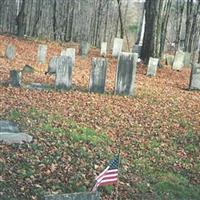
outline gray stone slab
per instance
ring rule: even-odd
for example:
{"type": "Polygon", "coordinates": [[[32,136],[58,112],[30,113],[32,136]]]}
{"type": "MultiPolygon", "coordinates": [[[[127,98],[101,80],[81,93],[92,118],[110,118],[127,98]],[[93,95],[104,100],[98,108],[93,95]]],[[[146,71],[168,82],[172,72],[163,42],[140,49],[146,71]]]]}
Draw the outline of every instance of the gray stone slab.
{"type": "Polygon", "coordinates": [[[6,120],[0,120],[0,132],[9,132],[14,133],[12,132],[16,133],[20,132],[20,131],[16,123],[6,120]]]}
{"type": "Polygon", "coordinates": [[[66,49],[61,51],[61,56],[68,56],[72,58],[73,66],[75,63],[75,50],[76,52],[75,48],[68,48],[66,49]]]}
{"type": "Polygon", "coordinates": [[[53,87],[49,85],[45,84],[37,83],[31,83],[27,85],[22,86],[27,89],[40,90],[40,91],[45,90],[49,90],[53,89],[53,87]]]}
{"type": "Polygon", "coordinates": [[[76,193],[68,194],[48,195],[45,196],[45,200],[100,200],[100,193],[98,192],[83,192],[81,193],[76,193]]]}
{"type": "Polygon", "coordinates": [[[184,67],[190,68],[191,66],[191,53],[187,52],[185,52],[184,55],[184,67]]]}
{"type": "Polygon", "coordinates": [[[114,57],[118,57],[122,50],[123,44],[123,39],[119,38],[115,38],[114,41],[112,55],[114,57]]]}
{"type": "Polygon", "coordinates": [[[200,64],[194,64],[192,67],[190,79],[190,83],[189,88],[192,90],[200,90],[200,64]]]}
{"type": "Polygon", "coordinates": [[[48,48],[47,45],[40,44],[38,47],[38,58],[37,56],[38,60],[38,63],[45,64],[46,63],[47,49],[48,48]]]}
{"type": "Polygon", "coordinates": [[[158,58],[154,58],[150,57],[149,60],[147,72],[147,76],[156,76],[157,69],[159,60],[158,58]]]}
{"type": "Polygon", "coordinates": [[[14,46],[15,45],[9,44],[6,49],[6,50],[5,54],[6,56],[9,60],[13,60],[15,56],[16,52],[16,47],[14,46]]]}
{"type": "Polygon", "coordinates": [[[12,87],[20,87],[21,85],[21,79],[22,75],[21,71],[13,70],[11,70],[10,73],[10,83],[12,87]]]}
{"type": "Polygon", "coordinates": [[[87,56],[89,52],[90,48],[90,44],[86,41],[81,41],[80,44],[80,55],[83,56],[87,56]]]}
{"type": "Polygon", "coordinates": [[[135,92],[135,81],[137,62],[138,58],[138,54],[136,53],[120,53],[118,60],[116,76],[115,85],[115,94],[132,96],[135,92]]]}
{"type": "Polygon", "coordinates": [[[89,91],[92,92],[100,93],[104,93],[105,87],[106,73],[107,67],[107,63],[105,58],[93,58],[92,61],[92,69],[90,74],[89,91]]]}
{"type": "Polygon", "coordinates": [[[22,70],[22,73],[34,73],[35,69],[34,71],[34,68],[28,65],[25,65],[22,70]]]}
{"type": "Polygon", "coordinates": [[[171,55],[167,54],[166,57],[166,64],[172,66],[174,61],[174,55],[171,55]]]}
{"type": "Polygon", "coordinates": [[[58,58],[60,57],[57,56],[55,56],[51,58],[49,64],[48,63],[48,68],[47,73],[51,74],[55,74],[56,72],[56,71],[58,64],[58,58]]]}
{"type": "Polygon", "coordinates": [[[141,55],[142,46],[138,45],[134,45],[132,51],[132,53],[138,53],[139,58],[141,55]]]}
{"type": "Polygon", "coordinates": [[[101,45],[101,50],[100,55],[102,56],[106,56],[107,54],[107,42],[102,42],[101,45]]]}
{"type": "Polygon", "coordinates": [[[72,59],[71,57],[61,56],[58,59],[58,67],[56,69],[56,79],[55,86],[56,84],[56,89],[64,89],[69,90],[71,88],[72,76],[72,65],[73,67],[72,59]]]}
{"type": "Polygon", "coordinates": [[[174,70],[178,70],[178,71],[182,69],[184,65],[184,59],[185,55],[183,51],[179,50],[176,52],[176,53],[173,64],[172,69],[174,70]]]}
{"type": "Polygon", "coordinates": [[[4,141],[2,142],[8,144],[12,144],[16,143],[20,144],[24,142],[31,142],[33,138],[33,137],[25,133],[20,133],[22,132],[18,133],[2,132],[0,132],[0,141],[4,141]]]}

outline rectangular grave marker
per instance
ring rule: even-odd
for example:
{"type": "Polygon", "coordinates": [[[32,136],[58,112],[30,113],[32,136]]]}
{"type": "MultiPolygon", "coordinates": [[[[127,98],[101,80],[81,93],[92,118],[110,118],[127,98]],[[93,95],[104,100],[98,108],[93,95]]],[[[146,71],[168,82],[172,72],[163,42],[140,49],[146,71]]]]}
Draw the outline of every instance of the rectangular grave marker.
{"type": "Polygon", "coordinates": [[[86,41],[81,41],[80,46],[80,56],[87,56],[89,52],[90,48],[90,44],[86,41]]]}
{"type": "Polygon", "coordinates": [[[61,56],[68,56],[72,58],[73,66],[75,63],[75,48],[67,48],[66,50],[62,50],[61,52],[61,56]]]}
{"type": "Polygon", "coordinates": [[[118,57],[122,50],[123,44],[123,39],[119,38],[115,38],[114,41],[113,49],[112,54],[113,57],[118,57]]]}
{"type": "Polygon", "coordinates": [[[106,56],[107,54],[107,42],[102,42],[101,45],[101,51],[100,55],[102,56],[106,56]]]}
{"type": "Polygon", "coordinates": [[[200,90],[200,64],[193,64],[191,72],[190,81],[189,88],[192,90],[200,90]]]}
{"type": "Polygon", "coordinates": [[[106,59],[104,58],[93,58],[92,61],[92,68],[90,76],[89,89],[90,93],[91,92],[103,93],[105,88],[106,73],[107,67],[106,59]]]}
{"type": "Polygon", "coordinates": [[[13,60],[15,56],[16,52],[16,47],[14,45],[10,44],[9,44],[6,49],[5,56],[6,54],[6,58],[10,59],[8,60],[13,60]]]}
{"type": "Polygon", "coordinates": [[[48,69],[46,73],[53,74],[57,73],[56,72],[56,71],[58,64],[58,58],[60,57],[56,56],[53,56],[50,61],[48,65],[48,69]]]}
{"type": "Polygon", "coordinates": [[[100,200],[100,193],[98,192],[83,192],[79,193],[65,194],[47,195],[49,196],[46,195],[45,197],[45,200],[100,200]]]}
{"type": "Polygon", "coordinates": [[[20,87],[21,85],[21,81],[22,73],[16,70],[11,70],[10,73],[10,83],[12,87],[20,87]]]}
{"type": "Polygon", "coordinates": [[[126,53],[122,52],[124,53],[120,53],[118,60],[116,76],[115,85],[115,94],[119,94],[131,96],[134,95],[135,83],[136,70],[138,55],[137,53],[126,53]]]}
{"type": "Polygon", "coordinates": [[[72,63],[72,59],[71,57],[61,56],[58,59],[58,65],[56,69],[56,80],[55,84],[57,89],[64,89],[69,90],[71,88],[72,76],[72,68],[73,64],[72,63]]]}
{"type": "Polygon", "coordinates": [[[48,48],[47,45],[41,45],[41,43],[38,47],[38,63],[45,64],[46,61],[47,49],[48,48]]]}
{"type": "Polygon", "coordinates": [[[172,69],[174,70],[178,70],[178,71],[182,69],[184,65],[184,52],[180,50],[179,49],[176,53],[173,64],[172,69]]]}
{"type": "Polygon", "coordinates": [[[149,60],[147,72],[147,76],[156,76],[157,69],[159,60],[158,58],[154,58],[150,57],[149,60]]]}

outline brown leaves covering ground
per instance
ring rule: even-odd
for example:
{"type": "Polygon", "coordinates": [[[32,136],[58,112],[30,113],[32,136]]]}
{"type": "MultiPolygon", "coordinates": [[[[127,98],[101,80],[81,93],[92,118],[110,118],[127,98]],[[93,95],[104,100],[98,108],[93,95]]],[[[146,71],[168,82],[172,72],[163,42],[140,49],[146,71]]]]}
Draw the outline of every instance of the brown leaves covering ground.
{"type": "MultiPolygon", "coordinates": [[[[131,162],[132,157],[131,153],[137,152],[139,157],[143,157],[143,152],[148,153],[151,149],[151,139],[158,139],[160,143],[160,147],[156,150],[158,154],[165,153],[164,159],[173,152],[177,157],[189,159],[189,164],[179,166],[175,161],[172,165],[175,170],[188,168],[196,173],[197,169],[197,165],[196,161],[200,158],[198,154],[187,154],[186,150],[182,146],[174,148],[171,142],[174,139],[187,135],[190,130],[199,140],[200,128],[200,93],[187,90],[189,82],[190,69],[185,69],[180,72],[173,71],[169,66],[159,69],[156,77],[150,78],[146,76],[146,68],[143,64],[138,66],[136,80],[136,97],[113,96],[116,67],[116,60],[108,56],[108,66],[106,84],[106,93],[102,95],[87,93],[91,62],[92,57],[99,57],[99,49],[93,49],[87,58],[81,58],[78,54],[78,44],[60,44],[53,42],[44,42],[48,44],[48,62],[52,56],[60,54],[62,48],[74,46],[77,53],[75,66],[73,72],[73,90],[68,92],[44,91],[40,91],[0,86],[0,118],[6,118],[9,112],[16,109],[22,113],[26,113],[33,108],[39,110],[46,111],[50,114],[57,114],[84,126],[94,129],[99,133],[104,132],[114,141],[120,137],[122,141],[122,145],[130,149],[123,149],[122,152],[123,157],[131,162]],[[135,142],[144,146],[145,149],[139,150],[135,142]]],[[[39,41],[25,40],[4,36],[0,36],[0,81],[5,83],[9,78],[9,71],[12,69],[22,69],[25,64],[35,67],[36,73],[32,74],[25,74],[23,77],[23,82],[28,83],[34,82],[54,84],[54,76],[47,76],[43,74],[47,69],[47,64],[43,65],[37,63],[37,48],[39,41]],[[17,53],[15,59],[10,62],[3,56],[5,51],[6,45],[10,43],[16,45],[17,53]]],[[[122,195],[129,199],[127,192],[136,192],[130,185],[136,181],[137,177],[128,169],[122,180],[129,183],[130,190],[127,189],[125,183],[120,188],[122,195]]],[[[155,161],[155,156],[150,156],[150,161],[158,166],[162,167],[165,162],[161,160],[155,161]]],[[[32,131],[31,134],[35,137],[45,140],[46,137],[39,132],[32,131]]],[[[51,168],[49,173],[54,173],[56,169],[63,170],[55,164],[51,168]]],[[[4,151],[14,151],[5,145],[4,146],[4,151]]],[[[40,166],[42,174],[47,169],[40,166]]],[[[111,145],[113,153],[115,145],[111,145]]],[[[89,180],[94,179],[91,176],[89,180]]],[[[29,128],[25,128],[30,132],[29,128]]],[[[194,179],[196,184],[196,177],[194,179]]]]}

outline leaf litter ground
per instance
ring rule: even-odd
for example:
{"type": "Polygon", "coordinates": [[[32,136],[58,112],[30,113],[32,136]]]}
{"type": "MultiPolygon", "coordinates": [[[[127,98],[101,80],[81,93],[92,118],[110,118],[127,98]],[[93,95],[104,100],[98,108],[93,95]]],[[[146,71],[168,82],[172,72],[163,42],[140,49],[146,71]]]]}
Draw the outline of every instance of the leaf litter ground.
{"type": "MultiPolygon", "coordinates": [[[[105,94],[101,95],[88,93],[89,76],[91,65],[91,57],[99,57],[99,49],[92,49],[87,58],[81,58],[78,54],[78,45],[73,43],[69,44],[61,44],[53,42],[42,42],[48,44],[48,53],[47,60],[49,61],[52,56],[60,54],[61,49],[75,46],[77,54],[73,74],[73,88],[70,92],[48,91],[40,91],[7,87],[5,83],[9,80],[9,71],[13,69],[21,69],[27,64],[35,68],[35,74],[23,74],[23,83],[39,82],[53,85],[55,80],[54,76],[43,75],[47,68],[47,64],[42,65],[36,63],[37,51],[37,46],[40,41],[18,39],[14,37],[0,36],[0,82],[0,118],[14,121],[19,124],[23,132],[29,133],[35,138],[31,144],[15,145],[0,144],[0,199],[41,199],[47,193],[62,193],[87,191],[92,188],[95,176],[104,169],[108,161],[118,150],[117,141],[121,140],[121,161],[119,189],[119,199],[198,199],[200,194],[200,93],[187,90],[189,82],[190,70],[186,68],[180,72],[172,71],[169,66],[159,69],[156,78],[150,78],[146,76],[146,67],[141,64],[137,67],[136,86],[136,97],[113,96],[116,66],[117,61],[108,55],[108,67],[105,94]],[[4,56],[5,48],[8,43],[16,44],[17,53],[14,61],[8,61],[4,56]]],[[[99,188],[104,199],[114,199],[115,193],[114,187],[99,188]]]]}

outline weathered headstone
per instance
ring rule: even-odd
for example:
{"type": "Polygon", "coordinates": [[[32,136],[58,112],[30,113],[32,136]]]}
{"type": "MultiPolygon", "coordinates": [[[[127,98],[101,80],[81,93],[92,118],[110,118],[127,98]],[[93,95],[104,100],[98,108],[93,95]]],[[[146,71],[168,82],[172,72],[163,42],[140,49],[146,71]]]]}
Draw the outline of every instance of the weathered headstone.
{"type": "Polygon", "coordinates": [[[156,76],[157,69],[159,60],[158,58],[154,58],[150,57],[149,60],[147,72],[147,76],[156,76]]]}
{"type": "Polygon", "coordinates": [[[61,56],[58,59],[58,65],[56,69],[56,80],[55,84],[57,89],[64,89],[69,90],[71,88],[72,76],[72,65],[73,67],[72,59],[71,57],[61,56]]]}
{"type": "Polygon", "coordinates": [[[47,73],[51,74],[55,74],[56,73],[56,69],[58,65],[58,58],[60,57],[55,56],[53,57],[52,57],[48,65],[48,68],[47,73]]]}
{"type": "Polygon", "coordinates": [[[135,83],[136,70],[138,55],[137,53],[120,53],[118,60],[115,84],[115,94],[119,94],[131,96],[134,95],[135,83]]]}
{"type": "Polygon", "coordinates": [[[118,57],[122,50],[123,44],[123,39],[119,38],[115,38],[114,41],[113,49],[112,54],[113,57],[118,57]]]}
{"type": "Polygon", "coordinates": [[[102,56],[106,56],[107,54],[107,42],[102,42],[101,45],[101,50],[100,55],[102,56]]]}
{"type": "Polygon", "coordinates": [[[35,69],[34,71],[34,68],[28,65],[25,65],[22,70],[22,73],[34,73],[35,69]]]}
{"type": "Polygon", "coordinates": [[[25,142],[31,142],[33,138],[33,137],[25,133],[20,133],[22,132],[18,133],[4,132],[0,132],[0,141],[4,141],[2,142],[8,144],[20,143],[18,144],[25,142]]]}
{"type": "Polygon", "coordinates": [[[12,87],[20,87],[21,85],[21,79],[22,75],[21,71],[13,70],[11,70],[10,73],[10,83],[12,87]]]}
{"type": "Polygon", "coordinates": [[[183,53],[185,54],[184,57],[184,67],[189,67],[187,68],[191,67],[191,53],[187,52],[183,53]]]}
{"type": "Polygon", "coordinates": [[[106,59],[104,58],[93,58],[92,61],[92,68],[90,76],[89,89],[90,93],[91,92],[103,93],[105,88],[106,73],[107,67],[106,59]]]}
{"type": "Polygon", "coordinates": [[[176,52],[176,54],[174,60],[172,69],[175,70],[181,70],[183,68],[184,64],[184,52],[179,50],[176,52]]]}
{"type": "Polygon", "coordinates": [[[171,55],[167,54],[166,57],[166,64],[172,66],[174,61],[174,55],[171,55]]]}
{"type": "Polygon", "coordinates": [[[0,120],[0,132],[12,132],[10,133],[14,132],[16,133],[20,132],[20,131],[16,123],[6,120],[0,120]]]}
{"type": "Polygon", "coordinates": [[[31,83],[27,85],[22,86],[27,89],[40,90],[40,91],[45,90],[50,90],[54,88],[50,85],[38,83],[31,83]]]}
{"type": "Polygon", "coordinates": [[[139,58],[141,55],[142,46],[138,45],[134,45],[132,51],[132,53],[138,53],[139,58]]]}
{"type": "Polygon", "coordinates": [[[80,55],[83,56],[87,56],[89,52],[90,48],[90,44],[86,41],[81,41],[80,46],[80,55]]]}
{"type": "Polygon", "coordinates": [[[62,50],[61,52],[61,56],[68,56],[72,58],[73,66],[75,62],[75,48],[67,48],[66,50],[62,50]]]}
{"type": "Polygon", "coordinates": [[[47,49],[48,48],[47,45],[40,44],[38,47],[38,63],[45,64],[46,61],[47,49]]]}
{"type": "Polygon", "coordinates": [[[200,64],[193,64],[191,72],[190,81],[189,88],[192,90],[200,90],[200,64]]]}
{"type": "Polygon", "coordinates": [[[5,52],[6,57],[10,60],[13,60],[15,56],[16,52],[16,47],[14,45],[10,44],[9,44],[6,49],[6,54],[5,52]]]}
{"type": "Polygon", "coordinates": [[[60,194],[54,195],[47,195],[45,196],[45,200],[100,200],[100,193],[98,192],[81,192],[83,193],[78,193],[66,194],[62,194],[58,195],[60,194]]]}

